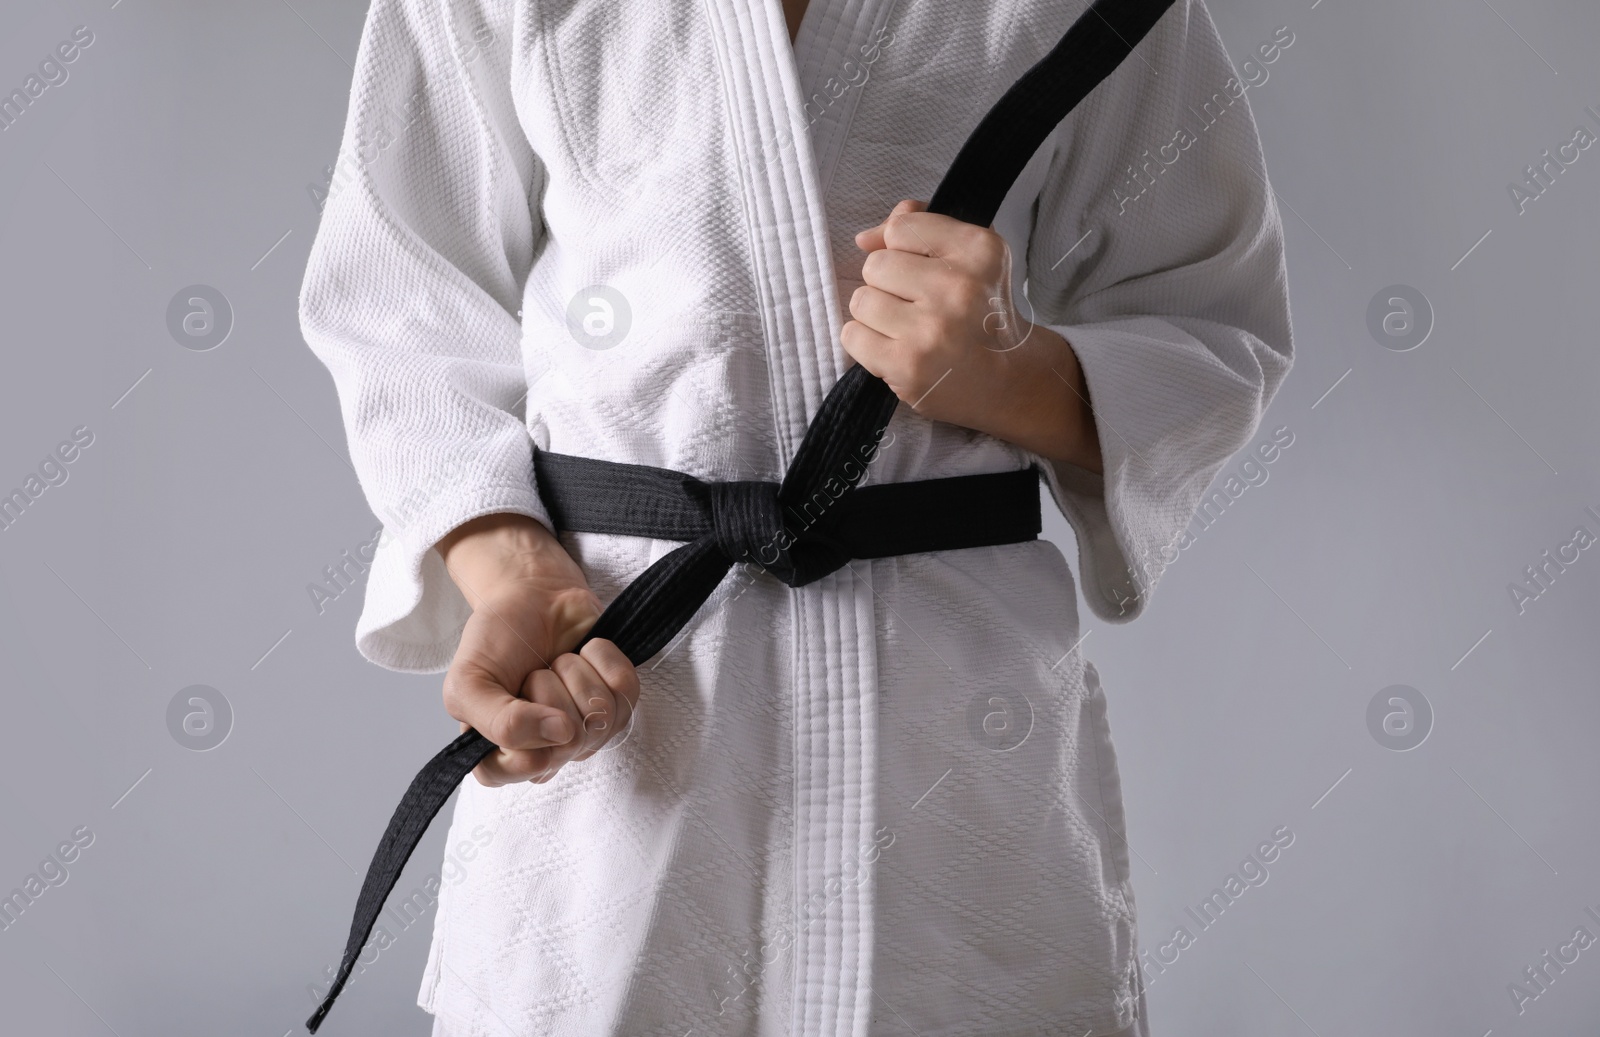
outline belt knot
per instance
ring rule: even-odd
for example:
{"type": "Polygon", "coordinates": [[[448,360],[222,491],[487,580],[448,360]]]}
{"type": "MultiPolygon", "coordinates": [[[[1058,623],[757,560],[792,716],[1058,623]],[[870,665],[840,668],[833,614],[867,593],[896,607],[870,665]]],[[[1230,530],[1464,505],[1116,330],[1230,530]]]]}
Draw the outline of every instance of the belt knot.
{"type": "Polygon", "coordinates": [[[721,553],[731,562],[750,561],[768,568],[784,568],[787,561],[787,535],[783,528],[776,483],[751,481],[708,482],[714,538],[721,553]]]}
{"type": "Polygon", "coordinates": [[[749,481],[706,482],[713,527],[712,535],[719,551],[731,564],[746,561],[756,564],[787,586],[801,586],[843,566],[850,558],[850,553],[811,525],[797,534],[786,528],[776,483],[749,481]]]}

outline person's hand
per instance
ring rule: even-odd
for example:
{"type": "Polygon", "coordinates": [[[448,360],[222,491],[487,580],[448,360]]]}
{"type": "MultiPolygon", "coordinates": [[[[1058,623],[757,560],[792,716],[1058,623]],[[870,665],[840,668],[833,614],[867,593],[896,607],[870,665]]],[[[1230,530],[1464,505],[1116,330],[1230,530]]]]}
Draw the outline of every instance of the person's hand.
{"type": "Polygon", "coordinates": [[[443,686],[444,703],[449,714],[500,747],[473,770],[481,785],[498,786],[518,781],[546,782],[566,763],[587,759],[628,726],[641,688],[634,666],[610,640],[592,639],[579,654],[572,651],[602,611],[577,564],[544,525],[522,515],[496,514],[469,521],[440,540],[437,547],[451,576],[473,607],[443,686]]]}
{"type": "Polygon", "coordinates": [[[843,349],[920,415],[982,431],[1053,459],[1065,460],[1097,472],[1101,470],[1101,451],[1084,375],[1070,344],[1052,329],[1021,319],[1012,301],[1012,257],[1005,239],[993,230],[929,212],[924,202],[904,199],[881,224],[858,233],[856,244],[868,253],[861,272],[864,283],[849,299],[850,320],[841,331],[843,349]]]}

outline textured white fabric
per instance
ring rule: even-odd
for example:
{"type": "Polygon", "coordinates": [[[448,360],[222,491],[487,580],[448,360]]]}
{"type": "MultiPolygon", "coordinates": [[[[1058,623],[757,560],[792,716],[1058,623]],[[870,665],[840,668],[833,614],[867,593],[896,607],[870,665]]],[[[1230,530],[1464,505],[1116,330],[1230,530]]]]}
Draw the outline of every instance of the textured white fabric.
{"type": "MultiPolygon", "coordinates": [[[[467,518],[507,510],[547,521],[530,474],[530,446],[723,478],[778,479],[822,397],[848,363],[836,338],[862,263],[851,237],[903,197],[927,198],[976,119],[1084,8],[1052,1],[813,0],[793,50],[776,0],[374,0],[359,51],[338,179],[323,216],[300,296],[303,333],[334,378],[361,487],[389,531],[371,572],[356,642],[366,658],[397,671],[446,669],[468,609],[429,545],[467,518]],[[618,345],[589,349],[568,329],[568,303],[599,284],[622,294],[632,323],[618,345]]],[[[450,1035],[1039,1037],[1143,1029],[1128,848],[1105,694],[1081,651],[1074,576],[1058,550],[1042,542],[858,563],[798,591],[737,569],[678,642],[642,667],[642,704],[626,740],[542,786],[462,786],[448,842],[492,832],[443,891],[420,1002],[450,1035]]],[[[1209,480],[1250,437],[1291,362],[1282,232],[1248,105],[1202,0],[1178,0],[1136,52],[1067,119],[1030,165],[995,223],[1013,245],[1036,319],[1071,341],[1085,369],[1106,458],[1103,478],[900,408],[868,478],[890,482],[1040,465],[1076,536],[1085,602],[1108,623],[1137,617],[1209,480]],[[1195,131],[1190,147],[1160,151],[1183,125],[1195,131]]],[[[603,600],[674,545],[644,538],[565,535],[603,600]]]]}

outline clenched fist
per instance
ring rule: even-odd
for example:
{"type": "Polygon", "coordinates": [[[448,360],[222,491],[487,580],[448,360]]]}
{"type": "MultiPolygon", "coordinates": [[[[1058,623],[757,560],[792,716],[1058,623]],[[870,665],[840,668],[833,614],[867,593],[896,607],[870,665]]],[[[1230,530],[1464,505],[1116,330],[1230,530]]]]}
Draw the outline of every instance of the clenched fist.
{"type": "Polygon", "coordinates": [[[601,607],[578,566],[551,532],[535,520],[516,514],[494,514],[464,523],[437,544],[448,571],[473,608],[443,686],[446,710],[466,727],[470,725],[499,748],[474,769],[479,782],[492,787],[519,781],[547,782],[566,763],[588,759],[629,725],[641,689],[635,667],[611,641],[594,638],[577,654],[572,650],[600,616],[601,607]]]}
{"type": "Polygon", "coordinates": [[[849,299],[850,320],[842,328],[842,346],[853,359],[882,380],[918,414],[984,432],[1050,458],[1098,472],[1102,466],[1099,441],[1085,377],[1070,344],[1056,332],[1022,319],[1015,311],[1011,294],[1012,260],[1007,242],[996,231],[928,212],[925,202],[901,201],[884,222],[857,234],[857,245],[868,253],[861,272],[864,282],[849,299]]]}

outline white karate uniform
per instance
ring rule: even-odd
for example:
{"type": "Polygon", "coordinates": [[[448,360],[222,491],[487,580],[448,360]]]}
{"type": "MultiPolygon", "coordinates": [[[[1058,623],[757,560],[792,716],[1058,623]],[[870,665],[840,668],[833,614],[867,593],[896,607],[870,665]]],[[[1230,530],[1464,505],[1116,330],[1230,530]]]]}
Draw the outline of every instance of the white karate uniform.
{"type": "MultiPolygon", "coordinates": [[[[779,479],[824,394],[849,364],[838,337],[864,259],[852,239],[904,197],[927,199],[971,128],[1015,78],[1054,45],[1085,5],[1040,1],[813,0],[792,49],[778,0],[374,0],[360,46],[340,164],[305,274],[300,314],[306,340],[334,377],[361,487],[389,530],[370,573],[356,644],[373,663],[407,673],[445,670],[469,610],[430,545],[467,519],[502,511],[548,521],[530,471],[530,446],[724,479],[779,479]]],[[[461,786],[448,842],[474,851],[442,890],[420,1002],[449,1037],[780,1037],[1073,1037],[1143,1031],[1134,903],[1116,761],[1097,672],[1082,656],[1073,569],[1047,541],[859,562],[799,590],[738,567],[676,643],[641,667],[642,704],[624,741],[543,785],[461,786]]],[[[1078,584],[1092,613],[1108,623],[1138,617],[1211,477],[1251,436],[1292,361],[1282,230],[1247,101],[1202,0],[1178,0],[1132,55],[1050,136],[1009,196],[995,224],[1013,246],[1023,315],[1062,333],[1085,369],[1104,455],[1104,478],[900,407],[866,481],[874,484],[1039,466],[1078,538],[1078,584]]],[[[564,534],[603,601],[677,544],[642,538],[564,534]]]]}

